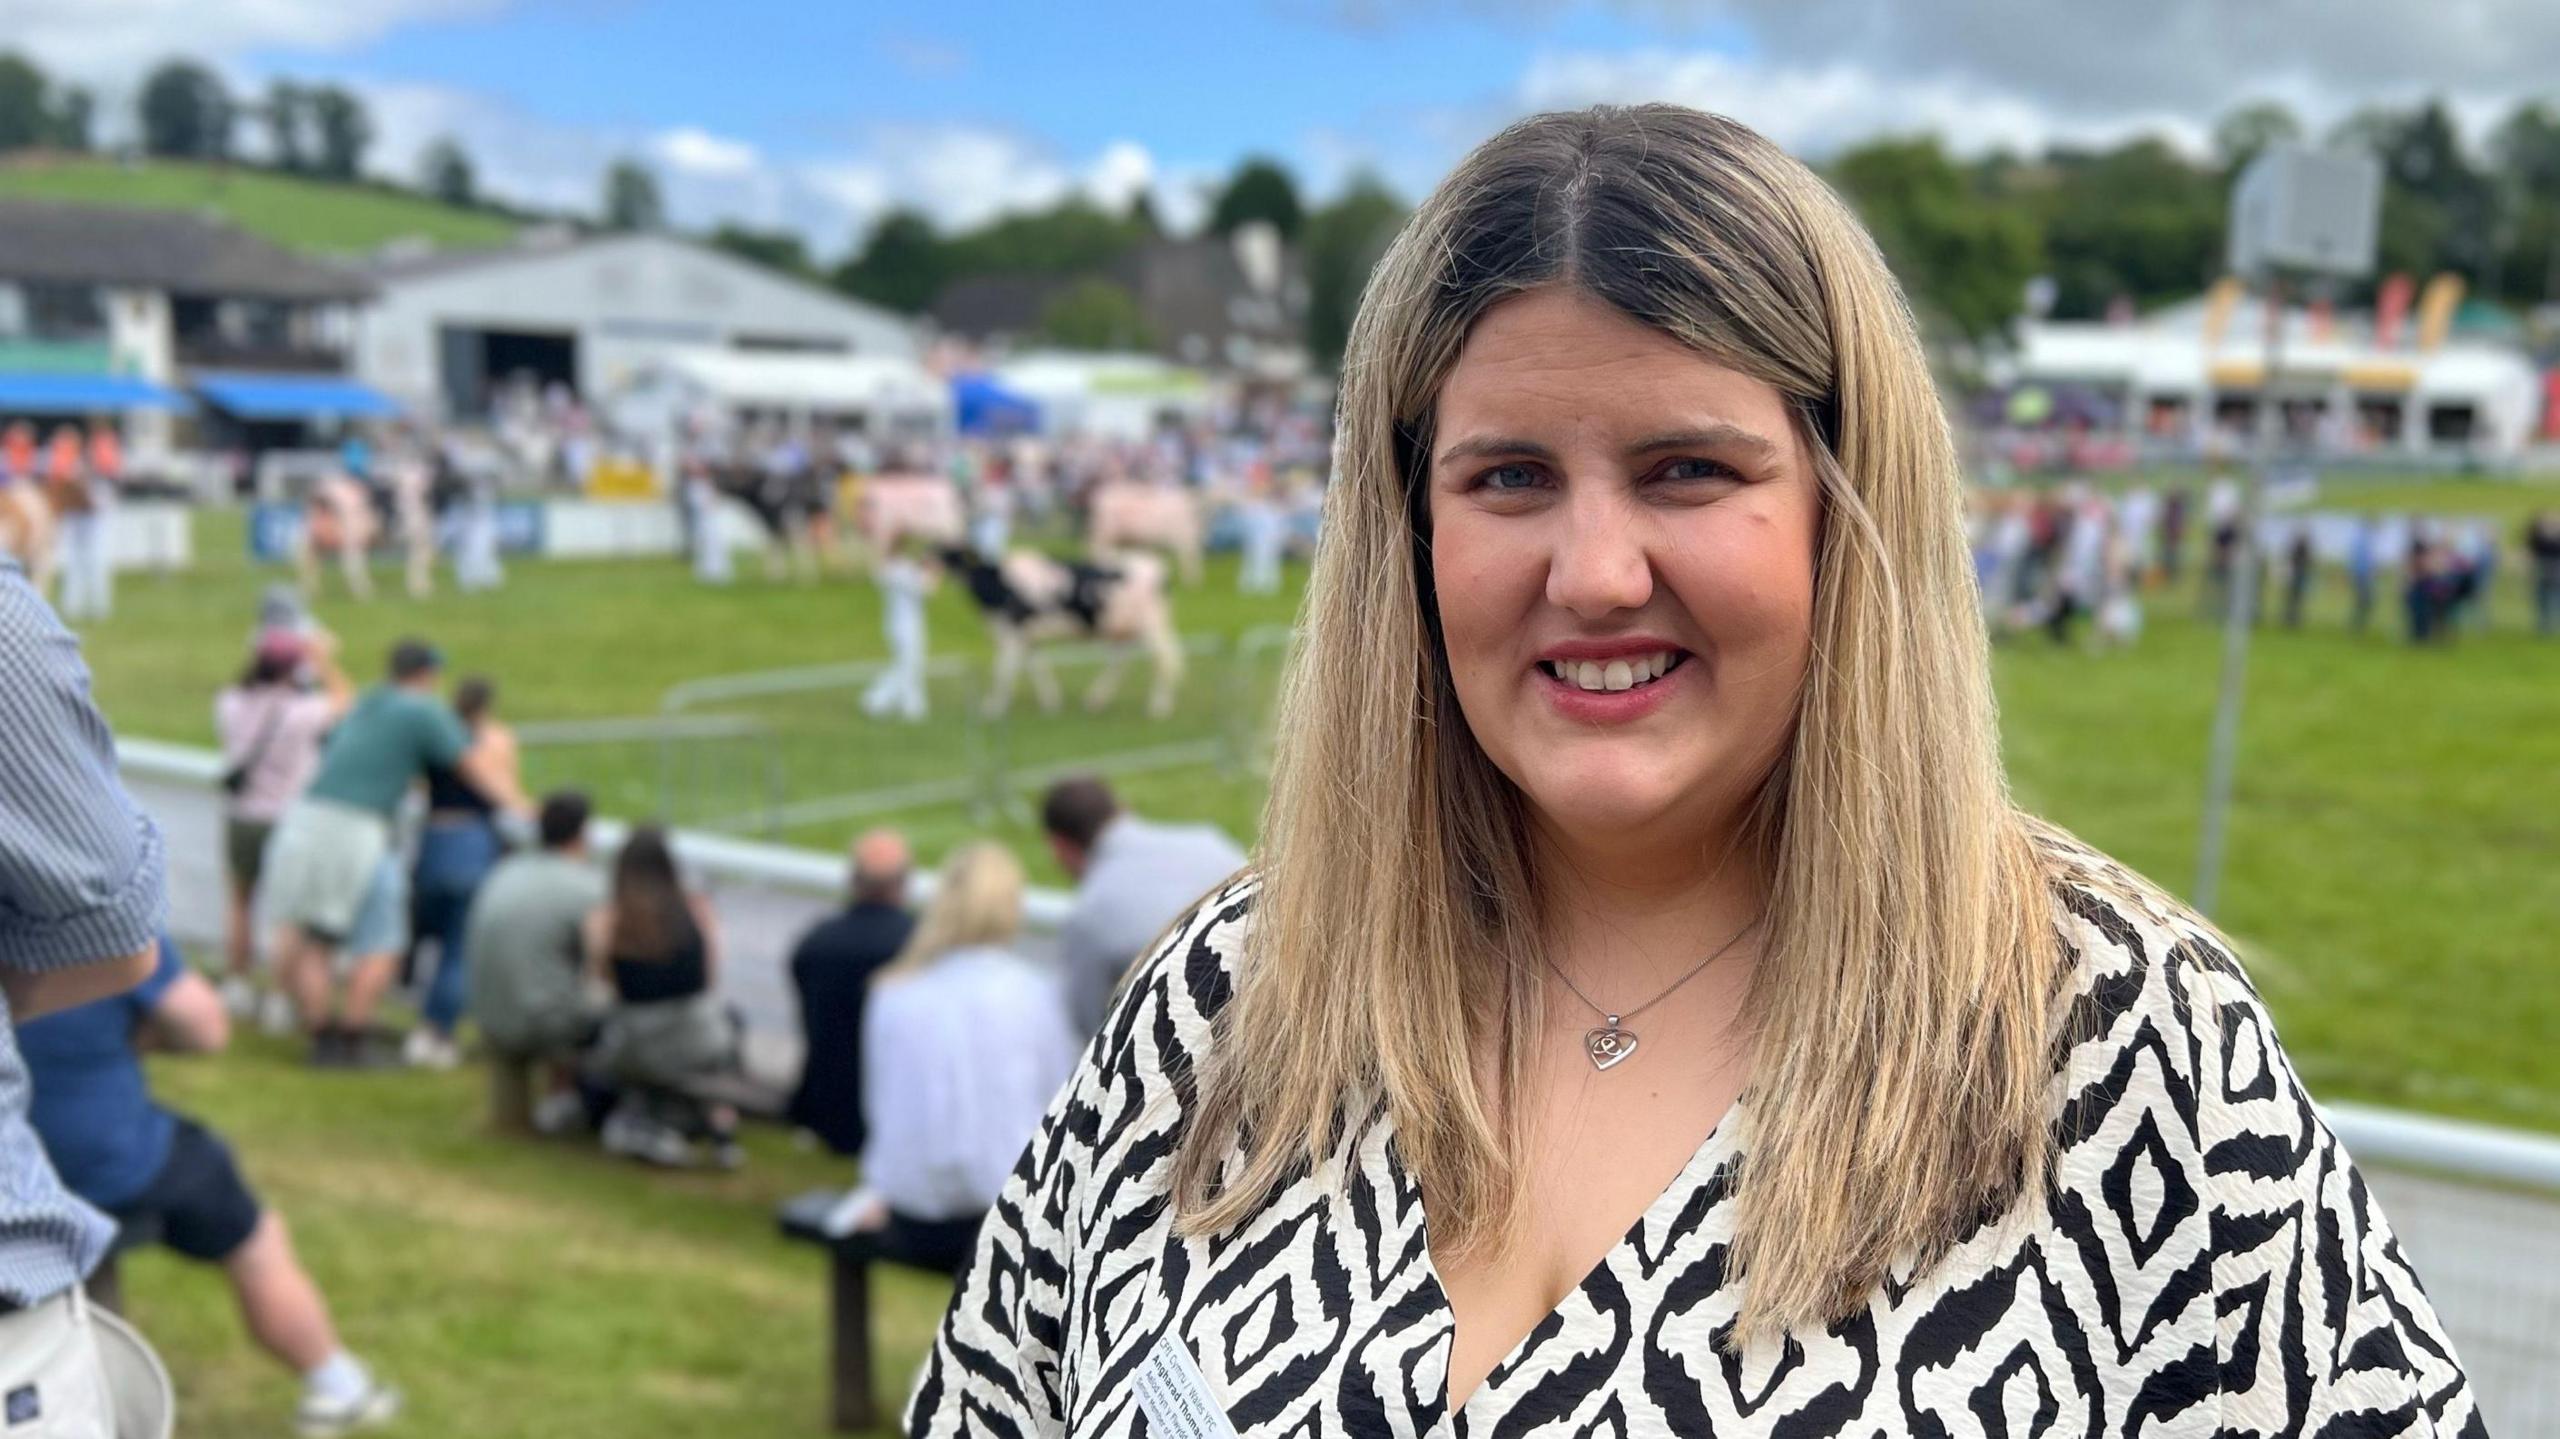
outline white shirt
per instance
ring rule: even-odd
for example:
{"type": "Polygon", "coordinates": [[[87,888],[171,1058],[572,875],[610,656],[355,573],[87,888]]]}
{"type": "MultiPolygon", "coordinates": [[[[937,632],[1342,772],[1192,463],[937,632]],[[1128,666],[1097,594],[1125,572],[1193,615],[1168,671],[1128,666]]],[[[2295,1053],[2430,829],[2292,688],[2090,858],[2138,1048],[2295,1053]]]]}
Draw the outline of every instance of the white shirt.
{"type": "Polygon", "coordinates": [[[1141,954],[1177,916],[1245,865],[1244,853],[1217,827],[1160,825],[1124,813],[1110,821],[1096,837],[1088,867],[1079,882],[1073,905],[1058,934],[1069,994],[1069,1016],[1080,1037],[1099,1029],[1121,978],[1141,954]]]}
{"type": "Polygon", "coordinates": [[[1063,987],[1052,970],[1005,949],[972,946],[947,953],[919,972],[878,982],[864,1011],[863,1097],[868,1136],[861,1163],[865,1183],[902,1217],[947,1221],[979,1214],[990,1208],[1048,1106],[1076,1065],[1080,1043],[1066,1023],[1063,987]]]}

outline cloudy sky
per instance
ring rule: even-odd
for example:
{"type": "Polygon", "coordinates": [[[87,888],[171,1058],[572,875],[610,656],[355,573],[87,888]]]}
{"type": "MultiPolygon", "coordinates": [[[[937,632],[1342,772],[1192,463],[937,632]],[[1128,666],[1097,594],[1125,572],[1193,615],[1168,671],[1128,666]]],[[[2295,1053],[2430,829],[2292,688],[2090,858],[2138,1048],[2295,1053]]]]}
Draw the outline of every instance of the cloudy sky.
{"type": "Polygon", "coordinates": [[[1932,130],[1963,151],[2157,131],[2199,148],[2215,116],[2247,98],[2279,98],[2321,123],[2363,104],[2443,94],[2477,128],[2527,94],[2560,94],[2560,0],[1435,0],[1174,0],[925,4],[876,0],[0,0],[0,41],[100,90],[117,124],[146,68],[181,46],[249,89],[277,76],[335,80],[367,96],[380,131],[373,168],[407,176],[428,140],[451,133],[474,155],[486,188],[527,202],[587,210],[610,158],[634,153],[656,165],[679,221],[795,225],[832,255],[889,205],[915,205],[956,226],[1081,190],[1118,205],[1144,187],[1177,223],[1198,214],[1208,184],[1252,152],[1281,157],[1321,195],[1364,166],[1413,195],[1501,121],[1537,109],[1643,99],[1672,99],[1732,113],[1812,156],[1873,134],[1932,130]]]}

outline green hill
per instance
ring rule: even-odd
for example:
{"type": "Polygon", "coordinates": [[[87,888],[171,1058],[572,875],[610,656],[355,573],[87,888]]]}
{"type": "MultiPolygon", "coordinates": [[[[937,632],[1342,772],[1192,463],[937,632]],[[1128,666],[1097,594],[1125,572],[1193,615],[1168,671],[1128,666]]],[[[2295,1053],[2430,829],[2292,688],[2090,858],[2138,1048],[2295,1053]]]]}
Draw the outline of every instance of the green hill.
{"type": "Polygon", "coordinates": [[[211,211],[248,230],[296,249],[324,253],[360,253],[404,237],[422,237],[441,247],[491,246],[506,242],[517,227],[504,217],[445,205],[424,197],[359,185],[339,184],[248,169],[158,161],[124,163],[102,157],[37,157],[0,165],[0,197],[211,211]]]}

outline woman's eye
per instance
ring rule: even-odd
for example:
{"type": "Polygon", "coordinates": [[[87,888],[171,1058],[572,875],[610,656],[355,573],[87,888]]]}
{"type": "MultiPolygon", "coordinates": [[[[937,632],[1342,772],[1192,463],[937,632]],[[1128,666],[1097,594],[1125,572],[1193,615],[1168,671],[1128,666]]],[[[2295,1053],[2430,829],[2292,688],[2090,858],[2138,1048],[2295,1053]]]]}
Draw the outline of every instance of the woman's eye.
{"type": "Polygon", "coordinates": [[[1478,483],[1481,488],[1498,492],[1527,490],[1536,486],[1539,477],[1532,468],[1521,465],[1500,465],[1487,470],[1479,476],[1478,483]]]}
{"type": "Polygon", "coordinates": [[[1713,480],[1733,477],[1735,472],[1728,466],[1716,461],[1701,459],[1677,459],[1666,464],[1658,473],[1660,478],[1680,481],[1713,480]]]}

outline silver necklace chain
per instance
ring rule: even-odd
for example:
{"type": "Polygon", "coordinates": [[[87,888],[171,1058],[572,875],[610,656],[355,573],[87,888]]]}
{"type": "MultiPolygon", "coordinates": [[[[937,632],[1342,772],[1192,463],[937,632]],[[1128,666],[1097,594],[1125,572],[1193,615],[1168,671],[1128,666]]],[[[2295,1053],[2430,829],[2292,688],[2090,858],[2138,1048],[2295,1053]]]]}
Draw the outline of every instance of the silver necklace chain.
{"type": "Polygon", "coordinates": [[[1637,1046],[1638,1036],[1624,1025],[1664,1000],[1728,954],[1742,939],[1760,927],[1765,914],[1749,923],[1677,980],[1643,1003],[1627,1011],[1612,1011],[1592,1000],[1548,954],[1545,962],[1572,994],[1604,1019],[1603,1027],[1585,1033],[1585,1049],[1595,1066],[1604,1071],[1631,1056],[1637,1046]]]}

